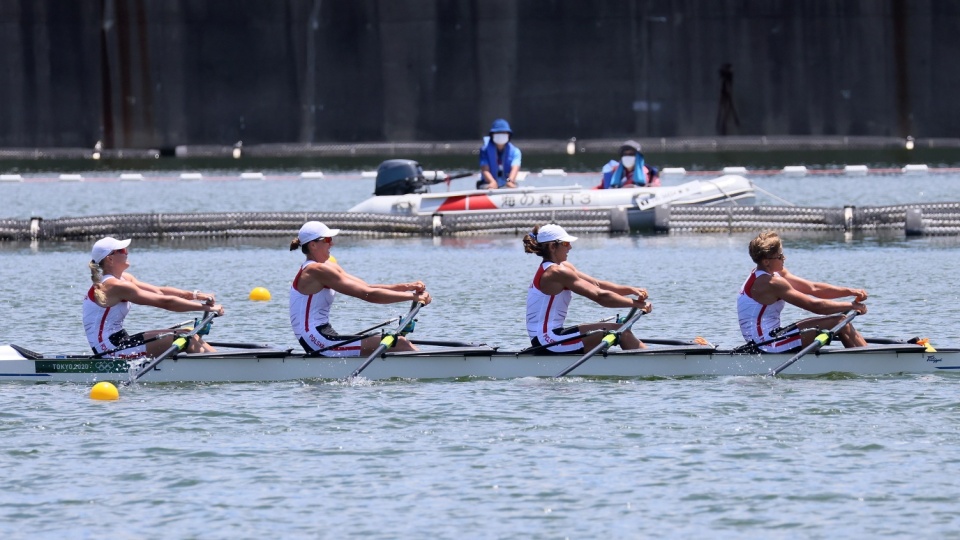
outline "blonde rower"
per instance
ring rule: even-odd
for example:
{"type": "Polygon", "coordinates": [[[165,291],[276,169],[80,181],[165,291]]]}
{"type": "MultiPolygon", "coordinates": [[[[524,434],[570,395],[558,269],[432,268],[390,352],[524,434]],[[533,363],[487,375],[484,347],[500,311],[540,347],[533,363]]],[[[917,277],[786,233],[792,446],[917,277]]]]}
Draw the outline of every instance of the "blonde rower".
{"type": "MultiPolygon", "coordinates": [[[[162,308],[174,312],[186,312],[195,311],[224,313],[222,306],[216,304],[213,293],[183,290],[177,288],[156,286],[139,280],[126,271],[129,267],[127,250],[131,240],[118,240],[112,237],[106,237],[96,242],[93,247],[89,266],[93,283],[83,301],[83,322],[88,341],[95,353],[115,352],[103,356],[130,357],[144,355],[157,356],[170,347],[175,337],[172,330],[153,330],[129,336],[122,323],[130,310],[130,303],[162,308]]],[[[187,352],[213,352],[212,348],[195,335],[189,340],[187,352]]]]}

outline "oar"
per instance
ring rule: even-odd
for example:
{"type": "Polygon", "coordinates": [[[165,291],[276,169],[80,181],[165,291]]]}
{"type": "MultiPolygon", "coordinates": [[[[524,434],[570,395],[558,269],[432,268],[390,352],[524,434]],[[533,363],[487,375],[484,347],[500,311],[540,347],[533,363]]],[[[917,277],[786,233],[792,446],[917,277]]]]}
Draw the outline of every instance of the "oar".
{"type": "Polygon", "coordinates": [[[414,305],[410,311],[405,317],[401,318],[400,322],[397,328],[394,332],[386,334],[382,339],[380,344],[369,357],[365,360],[363,364],[352,373],[349,378],[355,378],[377,357],[395,344],[397,339],[397,335],[401,333],[405,327],[417,314],[424,304],[414,300],[414,305]]]}
{"type": "Polygon", "coordinates": [[[830,318],[834,316],[832,315],[823,316],[804,319],[792,323],[785,327],[778,327],[770,331],[769,336],[776,339],[767,342],[759,343],[757,345],[767,344],[779,339],[784,335],[794,330],[802,322],[808,322],[830,318]]]}
{"type": "Polygon", "coordinates": [[[220,348],[245,349],[269,349],[273,347],[267,343],[249,343],[227,342],[213,342],[207,342],[207,344],[213,347],[220,348]]]}
{"type": "Polygon", "coordinates": [[[358,331],[354,335],[366,334],[374,330],[378,329],[399,319],[399,317],[394,317],[384,321],[378,324],[362,330],[358,331]]]}
{"type": "Polygon", "coordinates": [[[127,384],[135,382],[149,371],[153,369],[169,356],[181,351],[187,347],[188,341],[191,337],[199,332],[217,316],[216,312],[208,312],[206,316],[190,331],[177,337],[169,348],[138,371],[127,384]]]}
{"type": "Polygon", "coordinates": [[[395,317],[358,332],[359,335],[355,335],[345,340],[333,343],[305,354],[305,357],[321,356],[321,353],[331,349],[356,342],[377,334],[369,332],[382,327],[390,323],[399,319],[399,317],[395,317]]]}
{"type": "Polygon", "coordinates": [[[359,335],[353,336],[345,340],[333,343],[305,354],[304,356],[307,357],[321,356],[322,352],[359,341],[372,336],[376,335],[376,333],[368,333],[359,335]]]}
{"type": "Polygon", "coordinates": [[[827,331],[822,332],[815,337],[813,342],[799,352],[790,359],[768,373],[771,376],[775,376],[807,354],[818,350],[831,342],[835,334],[841,330],[855,318],[860,312],[855,310],[851,310],[846,313],[844,318],[833,328],[827,331]]]}
{"type": "Polygon", "coordinates": [[[699,336],[697,338],[690,340],[656,338],[648,338],[646,337],[642,338],[642,342],[646,344],[664,345],[685,346],[691,345],[710,346],[709,341],[699,336]]]}
{"type": "MultiPolygon", "coordinates": [[[[731,352],[738,354],[757,354],[765,352],[758,348],[764,345],[768,345],[785,339],[786,336],[778,335],[770,339],[764,340],[759,342],[751,341],[732,349],[731,352]]],[[[788,326],[771,331],[771,335],[778,331],[782,332],[791,331],[796,327],[797,323],[794,323],[788,326]]],[[[812,327],[799,330],[798,335],[811,332],[819,332],[822,330],[818,327],[812,327]]]]}
{"type": "Polygon", "coordinates": [[[444,347],[476,347],[486,345],[484,344],[469,343],[460,341],[428,340],[421,340],[411,339],[410,342],[416,345],[441,346],[444,347]]]}
{"type": "Polygon", "coordinates": [[[924,347],[926,352],[936,352],[936,350],[930,343],[928,338],[914,337],[906,340],[886,338],[865,338],[865,341],[869,344],[898,344],[903,345],[907,344],[916,345],[924,347]]]}
{"type": "Polygon", "coordinates": [[[98,359],[110,354],[120,351],[126,350],[140,346],[138,345],[149,343],[174,334],[176,332],[166,332],[155,335],[154,337],[148,339],[144,339],[136,344],[120,347],[96,353],[91,356],[92,359],[98,359]]]}
{"type": "MultiPolygon", "coordinates": [[[[147,339],[143,339],[143,341],[139,343],[122,347],[118,347],[113,349],[96,353],[90,357],[94,359],[98,359],[110,354],[120,351],[125,350],[139,346],[141,344],[145,344],[175,334],[175,332],[164,332],[147,339]]],[[[167,328],[169,330],[173,330],[196,322],[196,319],[191,319],[167,328]]]]}
{"type": "Polygon", "coordinates": [[[535,352],[555,346],[582,339],[584,337],[604,332],[604,330],[596,329],[597,330],[592,330],[585,333],[568,337],[558,341],[529,347],[521,350],[514,354],[518,355],[535,352]]]}
{"type": "Polygon", "coordinates": [[[555,376],[555,378],[563,377],[576,368],[598,353],[605,351],[611,346],[617,344],[622,333],[629,330],[630,328],[645,312],[634,307],[628,315],[626,322],[614,331],[608,333],[602,338],[600,343],[582,357],[567,368],[555,376]]]}

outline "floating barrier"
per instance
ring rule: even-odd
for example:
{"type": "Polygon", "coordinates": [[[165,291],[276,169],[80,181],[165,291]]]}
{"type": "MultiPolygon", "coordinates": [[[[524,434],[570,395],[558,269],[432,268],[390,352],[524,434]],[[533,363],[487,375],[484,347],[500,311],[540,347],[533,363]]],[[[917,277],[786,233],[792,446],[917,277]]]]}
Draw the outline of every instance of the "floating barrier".
{"type": "MultiPolygon", "coordinates": [[[[554,222],[575,233],[620,234],[630,232],[625,210],[545,210],[526,212],[499,212],[451,215],[405,216],[341,212],[321,213],[299,212],[253,212],[154,214],[128,214],[50,219],[0,219],[0,241],[70,241],[112,236],[140,238],[243,237],[294,236],[305,221],[318,220],[349,235],[379,237],[416,236],[459,236],[527,233],[535,224],[554,222]]],[[[936,235],[960,235],[960,202],[872,207],[848,207],[838,208],[781,206],[694,206],[665,204],[654,208],[653,230],[662,233],[720,233],[751,232],[766,229],[816,231],[901,231],[907,236],[936,235]]]]}
{"type": "Polygon", "coordinates": [[[960,235],[960,203],[930,203],[874,207],[860,207],[848,206],[841,208],[804,207],[786,206],[673,206],[665,205],[655,208],[655,229],[659,232],[682,233],[719,233],[749,232],[767,229],[817,231],[903,231],[906,236],[939,235],[960,235]]]}
{"type": "MultiPolygon", "coordinates": [[[[158,181],[185,180],[189,181],[212,180],[251,180],[336,179],[376,178],[377,171],[346,172],[326,174],[320,171],[286,172],[252,172],[223,172],[211,176],[198,172],[174,172],[102,174],[96,173],[88,175],[74,174],[0,174],[0,183],[11,182],[82,182],[88,180],[103,181],[158,181]]],[[[844,175],[848,176],[885,175],[960,174],[960,168],[948,167],[933,167],[926,164],[908,164],[902,167],[882,168],[872,168],[862,165],[846,165],[841,168],[811,169],[803,165],[786,166],[781,169],[750,169],[740,166],[728,166],[719,171],[697,170],[688,170],[682,167],[663,167],[660,171],[661,177],[704,176],[714,177],[725,174],[759,177],[781,176],[788,177],[800,177],[812,175],[844,175]]],[[[540,177],[570,177],[575,180],[581,177],[600,179],[600,172],[574,172],[559,169],[543,169],[534,175],[540,177]]],[[[424,175],[429,179],[447,174],[443,171],[424,170],[424,175]]],[[[532,172],[520,170],[516,180],[523,182],[532,172]]]]}

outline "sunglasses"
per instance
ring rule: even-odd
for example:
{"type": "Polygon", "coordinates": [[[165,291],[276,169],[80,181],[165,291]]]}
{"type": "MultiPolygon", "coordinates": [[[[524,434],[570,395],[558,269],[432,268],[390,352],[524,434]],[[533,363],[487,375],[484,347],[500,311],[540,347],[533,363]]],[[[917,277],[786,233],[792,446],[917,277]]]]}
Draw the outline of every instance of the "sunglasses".
{"type": "Polygon", "coordinates": [[[776,256],[766,258],[769,260],[778,260],[782,261],[786,258],[784,254],[780,254],[776,256]]]}
{"type": "Polygon", "coordinates": [[[129,254],[126,248],[121,248],[123,249],[114,250],[109,254],[112,255],[119,253],[125,255],[129,254]]]}
{"type": "Polygon", "coordinates": [[[572,244],[568,241],[555,240],[554,243],[564,247],[570,247],[571,245],[572,244]]]}

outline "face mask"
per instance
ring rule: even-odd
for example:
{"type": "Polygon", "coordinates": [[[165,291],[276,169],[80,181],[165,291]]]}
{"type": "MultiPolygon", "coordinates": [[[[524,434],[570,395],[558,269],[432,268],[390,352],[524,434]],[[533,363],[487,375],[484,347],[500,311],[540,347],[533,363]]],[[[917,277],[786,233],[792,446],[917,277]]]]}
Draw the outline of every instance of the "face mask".
{"type": "Polygon", "coordinates": [[[635,166],[636,162],[636,156],[632,155],[626,155],[621,157],[621,162],[625,168],[631,168],[635,166]]]}
{"type": "Polygon", "coordinates": [[[508,133],[495,133],[492,137],[493,142],[498,145],[504,145],[508,142],[510,137],[508,133]]]}

